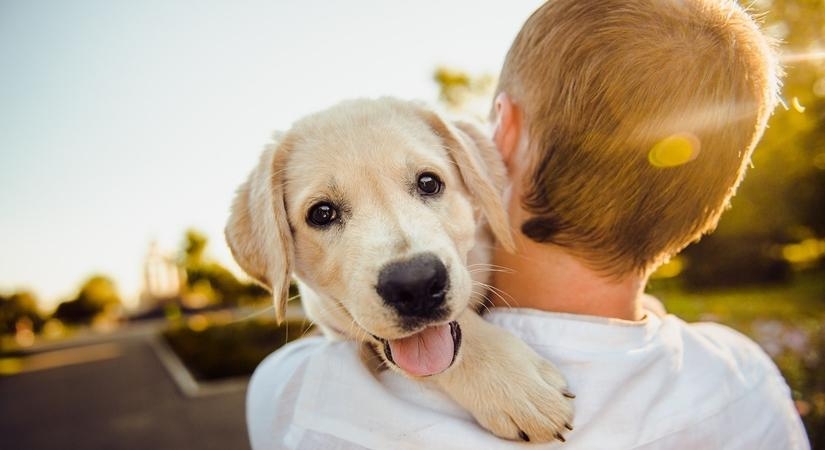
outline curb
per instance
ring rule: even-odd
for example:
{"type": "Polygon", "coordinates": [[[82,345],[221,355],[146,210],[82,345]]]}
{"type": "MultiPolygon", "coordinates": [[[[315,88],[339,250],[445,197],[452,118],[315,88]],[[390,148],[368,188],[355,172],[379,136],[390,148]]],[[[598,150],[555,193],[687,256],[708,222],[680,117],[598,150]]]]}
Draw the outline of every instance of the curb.
{"type": "Polygon", "coordinates": [[[246,376],[234,377],[217,381],[200,381],[196,380],[161,335],[156,335],[148,341],[160,361],[184,396],[193,398],[240,392],[246,390],[250,377],[246,376]]]}

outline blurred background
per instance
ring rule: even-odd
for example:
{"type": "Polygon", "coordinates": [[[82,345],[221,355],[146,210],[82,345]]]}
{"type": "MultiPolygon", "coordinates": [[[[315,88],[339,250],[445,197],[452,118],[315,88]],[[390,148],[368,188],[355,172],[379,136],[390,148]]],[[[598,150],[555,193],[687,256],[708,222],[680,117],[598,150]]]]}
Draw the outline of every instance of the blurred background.
{"type": "MultiPolygon", "coordinates": [[[[242,399],[249,373],[268,352],[311,330],[294,304],[286,327],[275,327],[266,292],[249,282],[232,260],[221,234],[234,190],[246,176],[273,131],[286,129],[297,118],[347,98],[389,95],[422,100],[452,113],[486,116],[499,67],[520,25],[542,1],[481,2],[281,1],[216,2],[79,0],[74,2],[0,0],[0,413],[3,448],[247,448],[242,399]]],[[[693,245],[658,271],[648,289],[663,300],[669,311],[689,321],[706,320],[728,324],[754,338],[775,359],[790,385],[814,448],[825,448],[825,4],[818,0],[753,1],[769,33],[781,41],[786,72],[782,106],[774,114],[745,181],[714,234],[693,245]]]]}

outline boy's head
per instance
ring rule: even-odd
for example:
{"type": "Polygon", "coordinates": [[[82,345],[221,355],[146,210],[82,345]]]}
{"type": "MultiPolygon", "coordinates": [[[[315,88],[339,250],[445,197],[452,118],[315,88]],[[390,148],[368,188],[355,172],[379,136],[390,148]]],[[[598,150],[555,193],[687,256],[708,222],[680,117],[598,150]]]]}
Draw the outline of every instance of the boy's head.
{"type": "Polygon", "coordinates": [[[521,205],[530,217],[520,227],[530,239],[566,247],[593,268],[610,276],[647,272],[713,228],[740,181],[777,99],[778,69],[771,47],[751,18],[734,1],[678,0],[550,0],[530,17],[515,40],[505,60],[498,87],[499,98],[515,106],[516,121],[522,150],[512,150],[524,165],[521,205]]]}

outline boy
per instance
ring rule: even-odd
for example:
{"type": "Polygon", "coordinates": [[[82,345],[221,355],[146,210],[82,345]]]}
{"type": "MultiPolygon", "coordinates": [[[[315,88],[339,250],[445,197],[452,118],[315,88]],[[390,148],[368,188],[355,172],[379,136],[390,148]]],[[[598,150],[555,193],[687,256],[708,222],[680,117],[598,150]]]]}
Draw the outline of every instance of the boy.
{"type": "MultiPolygon", "coordinates": [[[[511,270],[495,271],[495,286],[505,292],[506,308],[494,308],[486,318],[524,340],[563,371],[577,397],[574,430],[567,434],[565,448],[809,448],[804,431],[779,371],[757,345],[728,328],[711,324],[689,325],[662,312],[659,302],[642,294],[649,274],[662,262],[714,227],[740,180],[776,101],[778,69],[773,51],[752,20],[735,2],[694,0],[550,0],[525,23],[504,63],[494,109],[494,139],[509,170],[509,211],[519,250],[513,255],[497,249],[494,263],[511,270]]],[[[517,444],[490,436],[437,391],[389,372],[374,378],[361,366],[354,344],[306,340],[278,352],[257,370],[248,393],[248,421],[253,448],[506,448],[517,444]],[[318,370],[313,361],[334,359],[336,389],[327,397],[316,392],[318,384],[332,375],[318,370]]]]}

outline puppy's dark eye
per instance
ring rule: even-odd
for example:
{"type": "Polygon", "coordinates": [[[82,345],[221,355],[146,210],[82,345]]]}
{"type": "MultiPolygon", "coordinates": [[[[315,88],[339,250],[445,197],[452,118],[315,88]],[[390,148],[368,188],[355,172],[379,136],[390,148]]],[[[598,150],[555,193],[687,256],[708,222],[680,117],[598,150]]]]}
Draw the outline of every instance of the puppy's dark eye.
{"type": "Polygon", "coordinates": [[[433,196],[439,194],[443,188],[443,183],[438,176],[430,172],[424,172],[418,176],[417,187],[419,194],[426,196],[433,196]]]}
{"type": "Polygon", "coordinates": [[[332,204],[326,202],[322,202],[314,205],[310,208],[307,217],[307,221],[312,225],[320,227],[324,227],[335,221],[338,217],[338,212],[332,204]]]}

